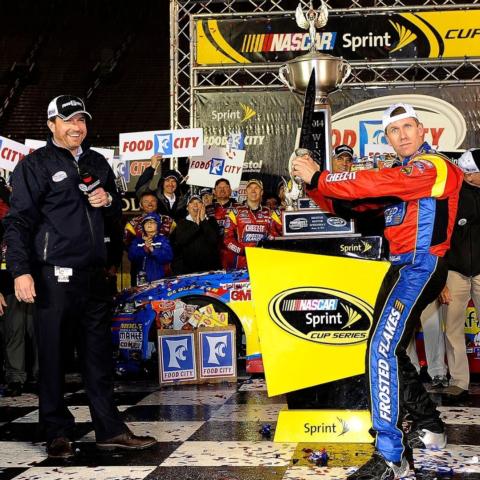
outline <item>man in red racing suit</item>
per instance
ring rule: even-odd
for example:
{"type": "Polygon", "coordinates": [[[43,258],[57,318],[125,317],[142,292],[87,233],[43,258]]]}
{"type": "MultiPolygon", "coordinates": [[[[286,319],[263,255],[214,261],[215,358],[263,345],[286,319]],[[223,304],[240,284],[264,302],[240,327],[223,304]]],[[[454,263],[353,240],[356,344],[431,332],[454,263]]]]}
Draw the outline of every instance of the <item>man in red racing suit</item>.
{"type": "Polygon", "coordinates": [[[372,327],[367,347],[366,364],[373,428],[376,433],[375,452],[371,459],[356,472],[350,475],[349,479],[379,479],[391,480],[406,476],[413,461],[412,448],[444,448],[446,444],[444,426],[435,405],[428,395],[406,353],[406,349],[424,308],[438,296],[445,284],[447,271],[443,257],[448,249],[456,215],[459,192],[462,182],[462,172],[444,156],[433,152],[428,144],[424,142],[424,130],[412,106],[405,104],[395,104],[383,113],[383,125],[387,139],[403,162],[401,166],[389,169],[338,173],[320,172],[317,164],[309,156],[297,157],[293,162],[292,175],[300,176],[309,186],[309,196],[325,210],[334,211],[336,201],[363,201],[355,204],[354,209],[383,208],[385,217],[385,236],[389,242],[391,267],[384,280],[376,302],[372,327]],[[402,419],[407,411],[413,420],[412,430],[407,440],[401,427],[402,419]]]}
{"type": "Polygon", "coordinates": [[[225,228],[224,243],[227,249],[235,254],[234,263],[234,268],[246,268],[245,247],[255,247],[263,239],[279,236],[281,232],[281,221],[277,214],[273,212],[267,207],[261,206],[261,200],[263,192],[263,186],[261,181],[256,179],[251,179],[247,184],[246,188],[247,198],[245,205],[234,207],[228,212],[226,219],[225,228]]]}

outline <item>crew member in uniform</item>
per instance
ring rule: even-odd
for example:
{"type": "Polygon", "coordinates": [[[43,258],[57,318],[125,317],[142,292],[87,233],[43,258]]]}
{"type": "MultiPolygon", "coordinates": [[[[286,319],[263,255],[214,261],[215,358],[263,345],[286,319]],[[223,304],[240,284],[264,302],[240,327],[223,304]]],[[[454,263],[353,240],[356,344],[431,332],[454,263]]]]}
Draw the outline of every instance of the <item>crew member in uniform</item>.
{"type": "Polygon", "coordinates": [[[375,307],[373,323],[367,349],[366,370],[368,376],[373,427],[376,433],[375,452],[371,459],[348,478],[355,479],[394,479],[406,476],[413,461],[410,448],[419,444],[424,448],[443,448],[446,444],[445,429],[435,405],[428,395],[406,353],[406,349],[422,312],[442,291],[447,275],[447,265],[443,258],[449,247],[457,209],[459,193],[463,178],[461,170],[443,156],[434,152],[424,140],[425,130],[412,106],[407,104],[395,104],[385,111],[382,118],[386,137],[402,161],[402,166],[374,171],[370,170],[340,173],[320,172],[319,165],[308,156],[296,157],[292,163],[292,175],[301,177],[307,183],[309,196],[324,209],[333,211],[333,199],[350,200],[366,199],[358,208],[378,207],[381,197],[386,197],[383,208],[385,216],[385,236],[389,242],[391,267],[384,280],[375,307]],[[407,411],[413,420],[412,434],[406,440],[401,425],[403,416],[407,411]]]}
{"type": "Polygon", "coordinates": [[[234,254],[234,268],[247,268],[245,252],[245,247],[255,247],[261,241],[265,239],[270,239],[281,234],[281,221],[278,215],[267,207],[261,205],[263,190],[263,183],[257,179],[252,179],[247,182],[246,189],[246,194],[247,198],[245,204],[237,207],[232,207],[227,215],[225,226],[224,243],[227,249],[234,254]]]}
{"type": "Polygon", "coordinates": [[[91,118],[80,98],[68,94],[53,98],[48,107],[48,126],[52,134],[47,141],[47,145],[26,156],[13,171],[13,190],[10,210],[5,220],[5,238],[7,245],[7,266],[14,279],[15,295],[19,301],[33,303],[39,360],[39,419],[46,435],[48,456],[52,458],[68,458],[74,455],[71,443],[74,426],[74,418],[65,404],[63,388],[65,363],[63,353],[73,339],[77,340],[82,372],[98,449],[144,449],[156,444],[155,438],[135,436],[121,419],[113,398],[110,298],[105,268],[106,256],[104,228],[106,220],[118,220],[121,215],[121,202],[115,187],[113,172],[104,157],[89,148],[85,140],[87,132],[87,117],[91,118]]]}

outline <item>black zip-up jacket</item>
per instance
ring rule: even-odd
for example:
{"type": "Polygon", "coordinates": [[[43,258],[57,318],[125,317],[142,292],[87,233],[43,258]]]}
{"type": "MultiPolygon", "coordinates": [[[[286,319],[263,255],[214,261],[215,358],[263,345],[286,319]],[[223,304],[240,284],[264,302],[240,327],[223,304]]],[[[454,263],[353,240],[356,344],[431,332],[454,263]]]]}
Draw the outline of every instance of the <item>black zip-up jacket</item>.
{"type": "Polygon", "coordinates": [[[479,245],[480,231],[480,188],[472,186],[464,181],[460,192],[458,208],[455,225],[452,235],[450,249],[447,254],[448,268],[465,276],[472,277],[480,274],[480,249],[479,245]]]}
{"type": "Polygon", "coordinates": [[[93,150],[84,142],[78,164],[68,150],[55,146],[50,137],[47,141],[47,145],[26,156],[16,167],[13,173],[13,189],[10,210],[4,221],[7,247],[7,267],[14,278],[31,272],[40,265],[48,265],[81,269],[104,266],[106,258],[106,250],[104,240],[104,217],[121,217],[121,201],[115,186],[113,173],[105,158],[93,150]],[[94,208],[90,205],[86,196],[79,188],[80,180],[79,167],[100,179],[101,185],[113,198],[111,207],[94,208]]]}
{"type": "MultiPolygon", "coordinates": [[[[182,195],[180,185],[178,185],[175,194],[176,198],[174,203],[171,207],[169,201],[163,193],[163,180],[160,179],[157,187],[155,193],[157,197],[158,201],[157,213],[169,216],[177,221],[183,218],[187,215],[187,211],[186,207],[187,203],[187,199],[185,195],[182,195]]],[[[135,192],[138,197],[145,191],[149,190],[150,183],[154,177],[155,169],[152,167],[147,167],[139,178],[135,187],[135,192]]]]}

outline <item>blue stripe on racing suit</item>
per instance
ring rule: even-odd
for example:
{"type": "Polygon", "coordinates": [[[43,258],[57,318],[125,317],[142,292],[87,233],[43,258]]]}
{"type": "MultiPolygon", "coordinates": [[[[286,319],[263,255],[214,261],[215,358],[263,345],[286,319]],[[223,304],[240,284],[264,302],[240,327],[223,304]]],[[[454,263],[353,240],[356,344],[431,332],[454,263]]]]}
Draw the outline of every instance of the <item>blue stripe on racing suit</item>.
{"type": "Polygon", "coordinates": [[[403,433],[401,429],[401,406],[403,401],[399,376],[400,371],[397,354],[397,347],[405,342],[405,334],[411,336],[411,329],[406,327],[414,309],[437,267],[438,257],[428,254],[416,254],[415,263],[402,266],[398,273],[398,277],[386,300],[371,338],[369,345],[368,366],[370,382],[370,394],[373,428],[377,431],[376,446],[377,450],[389,461],[397,462],[401,460],[404,448],[403,443],[403,433]]]}

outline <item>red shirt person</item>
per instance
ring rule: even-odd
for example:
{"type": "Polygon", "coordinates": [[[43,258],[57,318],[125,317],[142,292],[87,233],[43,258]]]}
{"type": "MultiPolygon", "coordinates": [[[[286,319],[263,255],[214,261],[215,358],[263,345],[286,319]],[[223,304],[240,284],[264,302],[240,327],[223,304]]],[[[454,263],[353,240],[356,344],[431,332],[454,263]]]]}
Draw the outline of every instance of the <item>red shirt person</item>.
{"type": "Polygon", "coordinates": [[[279,236],[281,231],[281,221],[276,212],[272,212],[269,208],[261,205],[263,190],[263,185],[261,181],[257,179],[252,179],[247,182],[246,191],[247,198],[245,204],[231,209],[228,213],[225,226],[224,244],[228,250],[234,254],[234,268],[244,268],[247,266],[245,252],[245,247],[255,247],[262,240],[279,236]]]}

